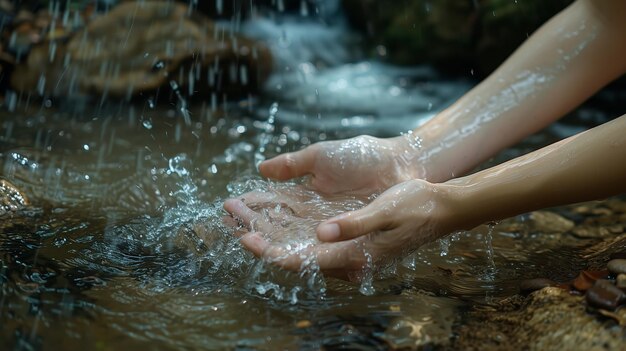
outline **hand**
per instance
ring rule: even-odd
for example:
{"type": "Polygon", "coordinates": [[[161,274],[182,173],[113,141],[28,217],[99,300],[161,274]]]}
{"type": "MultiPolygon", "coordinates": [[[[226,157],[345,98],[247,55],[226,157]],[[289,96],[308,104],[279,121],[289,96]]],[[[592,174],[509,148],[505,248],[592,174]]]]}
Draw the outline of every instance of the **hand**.
{"type": "Polygon", "coordinates": [[[300,271],[313,263],[317,264],[322,272],[327,275],[348,279],[357,278],[370,261],[374,266],[398,258],[424,244],[458,229],[459,224],[452,220],[455,213],[450,191],[444,184],[434,184],[419,180],[412,180],[397,185],[386,191],[368,205],[357,210],[345,213],[324,221],[315,229],[316,224],[320,222],[320,217],[303,215],[301,211],[312,210],[305,206],[287,214],[273,211],[281,219],[278,221],[252,209],[257,198],[233,199],[227,201],[223,207],[235,217],[239,219],[250,230],[241,237],[242,244],[255,255],[268,260],[286,269],[300,271]]]}
{"type": "Polygon", "coordinates": [[[422,178],[426,175],[412,162],[418,153],[419,145],[419,139],[410,135],[387,139],[381,139],[368,136],[361,136],[346,140],[322,142],[310,146],[300,151],[283,154],[262,163],[259,168],[262,175],[266,177],[278,180],[286,180],[307,175],[312,175],[311,184],[315,190],[326,194],[343,193],[363,194],[368,195],[382,191],[398,183],[415,178],[422,178]]]}

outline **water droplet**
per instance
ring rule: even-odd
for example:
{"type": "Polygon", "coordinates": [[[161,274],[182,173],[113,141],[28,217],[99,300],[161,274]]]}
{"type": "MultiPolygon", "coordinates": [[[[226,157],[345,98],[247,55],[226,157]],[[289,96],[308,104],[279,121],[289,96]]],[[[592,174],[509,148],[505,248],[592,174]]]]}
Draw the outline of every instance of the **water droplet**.
{"type": "Polygon", "coordinates": [[[189,171],[185,168],[185,164],[189,164],[189,160],[185,154],[181,154],[174,157],[169,160],[169,168],[168,173],[175,173],[182,177],[182,176],[186,176],[189,175],[189,171]]]}

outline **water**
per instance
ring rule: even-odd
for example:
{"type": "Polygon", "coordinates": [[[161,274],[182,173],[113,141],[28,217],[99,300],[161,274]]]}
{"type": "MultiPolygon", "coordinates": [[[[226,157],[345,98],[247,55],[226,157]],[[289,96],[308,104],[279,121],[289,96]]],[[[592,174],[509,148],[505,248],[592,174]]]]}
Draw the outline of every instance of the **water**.
{"type": "MultiPolygon", "coordinates": [[[[575,239],[554,242],[533,233],[523,217],[453,235],[442,244],[434,242],[380,273],[366,272],[363,284],[322,278],[314,269],[304,274],[287,273],[255,259],[240,246],[231,229],[223,223],[222,199],[254,190],[291,192],[317,204],[319,219],[364,205],[358,198],[327,203],[304,190],[264,181],[256,176],[255,154],[262,145],[267,156],[320,140],[316,128],[298,128],[300,138],[282,138],[286,126],[276,122],[274,132],[255,127],[259,121],[240,111],[226,119],[216,117],[181,125],[181,143],[172,130],[167,110],[156,110],[152,128],[147,130],[140,119],[130,123],[126,112],[91,118],[70,118],[62,113],[45,115],[28,111],[4,115],[2,150],[2,176],[26,192],[33,205],[1,222],[0,233],[2,339],[8,345],[65,345],[68,349],[104,346],[118,349],[151,344],[166,349],[205,347],[308,348],[340,341],[337,326],[360,325],[349,340],[353,345],[392,342],[409,345],[448,338],[455,315],[468,304],[486,303],[485,295],[496,298],[515,293],[519,279],[544,276],[563,281],[572,277],[586,263],[579,254],[595,240],[575,239]],[[309,339],[310,332],[318,333],[319,338],[309,339]],[[421,333],[410,332],[419,325],[421,333]],[[62,333],[55,326],[64,324],[62,333]]],[[[548,134],[502,154],[500,158],[509,157],[554,138],[548,134]]],[[[340,130],[326,133],[326,138],[350,137],[354,134],[340,130]]],[[[294,243],[303,238],[296,235],[283,240],[294,243]]],[[[315,222],[298,224],[310,231],[315,222]]],[[[572,208],[560,210],[574,216],[572,208]]]]}
{"type": "MultiPolygon", "coordinates": [[[[366,199],[344,197],[327,199],[310,192],[299,181],[288,185],[269,182],[258,177],[256,166],[264,159],[323,140],[352,137],[364,133],[380,136],[395,136],[423,122],[472,85],[467,81],[442,79],[429,67],[401,68],[360,60],[351,47],[351,39],[330,0],[320,15],[328,25],[316,23],[306,4],[298,9],[307,19],[275,21],[259,19],[244,24],[244,30],[270,41],[279,66],[292,69],[275,71],[258,102],[225,104],[214,94],[201,103],[189,103],[176,82],[171,80],[175,101],[171,106],[159,105],[154,97],[147,97],[143,105],[105,104],[97,111],[68,110],[57,104],[27,104],[15,94],[7,94],[0,121],[0,176],[24,191],[32,205],[0,218],[0,347],[4,349],[238,349],[288,349],[416,347],[447,343],[465,310],[516,294],[519,279],[541,277],[565,282],[591,263],[603,262],[609,251],[588,249],[598,241],[560,233],[550,235],[536,231],[526,215],[456,234],[428,245],[377,272],[367,268],[358,283],[323,278],[310,261],[302,274],[285,272],[243,250],[221,207],[224,199],[253,191],[291,196],[312,205],[313,213],[285,226],[290,230],[266,233],[269,239],[280,241],[295,251],[317,239],[310,234],[319,220],[365,205],[366,199]]],[[[525,153],[581,128],[578,121],[572,124],[560,124],[500,154],[485,166],[525,153]]],[[[594,214],[572,206],[553,210],[580,223],[594,214]]],[[[279,220],[288,206],[258,208],[268,219],[279,220]]],[[[419,137],[406,135],[411,145],[420,150],[419,137]]],[[[217,1],[218,12],[226,5],[217,1]]]]}

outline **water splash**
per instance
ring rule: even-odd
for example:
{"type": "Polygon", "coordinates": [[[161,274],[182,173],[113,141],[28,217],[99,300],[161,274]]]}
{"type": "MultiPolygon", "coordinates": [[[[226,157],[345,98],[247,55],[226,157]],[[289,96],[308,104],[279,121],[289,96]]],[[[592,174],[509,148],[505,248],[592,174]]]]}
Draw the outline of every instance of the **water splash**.
{"type": "Polygon", "coordinates": [[[262,162],[266,159],[265,154],[267,145],[271,142],[275,130],[275,126],[276,116],[279,110],[278,102],[274,102],[269,109],[269,115],[267,120],[259,125],[258,128],[260,132],[258,139],[258,146],[256,150],[254,155],[255,163],[257,170],[261,162],[262,162]]]}
{"type": "Polygon", "coordinates": [[[483,272],[481,279],[487,281],[494,281],[497,273],[497,268],[494,259],[493,236],[494,229],[498,222],[489,222],[487,225],[487,231],[484,237],[484,244],[487,263],[488,263],[483,272]]]}

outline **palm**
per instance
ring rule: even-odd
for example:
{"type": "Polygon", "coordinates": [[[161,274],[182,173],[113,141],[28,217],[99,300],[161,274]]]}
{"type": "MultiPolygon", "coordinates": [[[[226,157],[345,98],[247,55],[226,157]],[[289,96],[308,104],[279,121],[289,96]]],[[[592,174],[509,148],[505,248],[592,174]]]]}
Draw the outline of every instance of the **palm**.
{"type": "Polygon", "coordinates": [[[227,219],[232,226],[238,226],[242,244],[258,257],[263,257],[284,268],[295,271],[304,270],[304,264],[314,259],[325,274],[347,279],[353,273],[361,270],[365,261],[362,250],[358,250],[358,240],[347,243],[322,243],[317,239],[316,228],[321,222],[342,212],[355,210],[364,206],[364,202],[354,197],[345,196],[328,198],[300,187],[291,186],[269,192],[255,192],[247,193],[236,199],[228,199],[223,206],[233,216],[227,219]],[[318,251],[323,251],[326,255],[318,255],[318,251]],[[338,267],[333,269],[329,264],[338,267]],[[331,257],[333,262],[327,262],[331,257]]]}
{"type": "Polygon", "coordinates": [[[242,244],[257,256],[262,257],[288,270],[297,271],[305,270],[307,265],[314,262],[324,274],[345,279],[357,278],[368,263],[376,264],[399,255],[439,236],[440,232],[427,226],[428,218],[433,210],[429,195],[420,180],[397,185],[384,193],[365,208],[366,203],[354,197],[344,196],[325,197],[303,188],[291,186],[269,192],[258,192],[248,193],[239,198],[226,201],[224,207],[238,223],[242,232],[242,244]],[[319,242],[315,228],[322,222],[341,213],[367,208],[376,212],[389,213],[380,218],[386,221],[396,218],[390,222],[381,223],[380,227],[371,231],[372,235],[364,235],[340,242],[319,242]],[[404,205],[393,208],[394,201],[404,205]]]}

